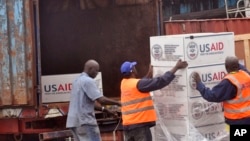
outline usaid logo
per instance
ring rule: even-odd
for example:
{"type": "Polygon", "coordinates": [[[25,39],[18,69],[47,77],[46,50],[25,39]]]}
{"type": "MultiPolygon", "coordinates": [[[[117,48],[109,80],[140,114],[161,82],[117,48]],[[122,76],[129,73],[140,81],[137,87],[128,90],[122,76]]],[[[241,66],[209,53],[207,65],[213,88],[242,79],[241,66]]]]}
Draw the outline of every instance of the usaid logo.
{"type": "Polygon", "coordinates": [[[72,88],[72,83],[68,83],[64,84],[54,84],[44,85],[43,87],[43,91],[46,93],[44,94],[53,93],[66,92],[70,92],[72,88]]]}
{"type": "Polygon", "coordinates": [[[187,55],[189,59],[194,60],[196,57],[197,59],[198,53],[198,45],[194,42],[190,42],[187,46],[187,55]]]}
{"type": "Polygon", "coordinates": [[[199,102],[194,102],[193,104],[192,102],[191,109],[192,114],[191,112],[193,118],[197,120],[201,118],[203,115],[203,111],[201,111],[205,108],[203,108],[203,104],[199,102]]]}
{"type": "Polygon", "coordinates": [[[151,49],[153,58],[158,59],[160,59],[161,58],[163,53],[162,48],[160,45],[156,44],[152,46],[152,51],[151,49]]]}
{"type": "MultiPolygon", "coordinates": [[[[225,77],[227,73],[224,71],[220,71],[216,72],[211,72],[199,74],[202,82],[206,84],[216,84],[220,81],[225,77]]],[[[189,83],[190,87],[194,90],[196,90],[196,83],[193,78],[194,72],[192,72],[189,77],[189,83]]]]}

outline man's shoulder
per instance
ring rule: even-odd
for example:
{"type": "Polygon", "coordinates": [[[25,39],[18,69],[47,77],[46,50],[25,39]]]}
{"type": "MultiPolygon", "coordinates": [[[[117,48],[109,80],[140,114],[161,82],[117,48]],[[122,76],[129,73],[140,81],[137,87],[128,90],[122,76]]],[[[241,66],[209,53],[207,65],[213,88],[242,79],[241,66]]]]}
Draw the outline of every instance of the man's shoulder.
{"type": "Polygon", "coordinates": [[[83,74],[78,77],[78,79],[86,81],[95,81],[93,79],[86,74],[83,73],[83,74]]]}

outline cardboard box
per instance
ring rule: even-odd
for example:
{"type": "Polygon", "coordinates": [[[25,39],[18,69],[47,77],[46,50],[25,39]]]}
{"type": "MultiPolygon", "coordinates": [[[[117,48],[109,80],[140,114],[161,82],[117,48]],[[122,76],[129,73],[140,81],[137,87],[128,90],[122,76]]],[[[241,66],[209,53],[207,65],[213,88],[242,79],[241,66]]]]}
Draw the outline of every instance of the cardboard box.
{"type": "Polygon", "coordinates": [[[167,140],[186,141],[215,140],[228,140],[228,134],[224,120],[224,115],[221,103],[207,102],[196,89],[196,84],[193,79],[193,72],[199,72],[202,81],[207,87],[212,88],[222,80],[227,73],[224,64],[226,56],[235,56],[234,37],[234,33],[230,32],[223,32],[221,33],[200,33],[175,35],[150,37],[151,64],[154,66],[153,71],[153,76],[156,77],[161,75],[175,66],[177,61],[180,59],[184,60],[188,62],[188,67],[184,69],[179,70],[175,73],[176,77],[169,85],[159,90],[152,92],[151,94],[154,100],[155,106],[158,116],[157,125],[152,130],[154,134],[153,135],[155,141],[163,141],[167,140]]]}
{"type": "MultiPolygon", "coordinates": [[[[152,91],[156,107],[161,118],[162,118],[169,123],[168,125],[172,126],[176,123],[181,123],[181,121],[185,121],[194,126],[199,126],[224,122],[224,117],[221,104],[219,103],[208,102],[201,97],[200,93],[196,90],[196,86],[192,79],[192,75],[194,71],[198,72],[200,74],[202,82],[208,87],[211,88],[220,82],[226,74],[226,70],[225,69],[224,64],[219,64],[217,65],[213,65],[194,67],[188,67],[185,69],[177,71],[175,75],[176,75],[175,79],[167,86],[159,90],[153,92],[152,91]]],[[[153,67],[154,77],[162,75],[173,67],[153,67]]]]}
{"type": "Polygon", "coordinates": [[[213,124],[205,126],[197,127],[196,128],[190,127],[189,132],[189,134],[188,141],[201,141],[205,140],[212,141],[229,141],[229,132],[227,131],[226,130],[226,124],[224,123],[221,123],[217,124],[213,124]],[[225,130],[221,130],[224,129],[225,129],[225,130]]]}
{"type": "MultiPolygon", "coordinates": [[[[208,102],[201,97],[197,98],[193,98],[189,99],[188,104],[188,121],[194,128],[208,125],[212,125],[217,124],[224,123],[225,121],[221,103],[208,102]]],[[[224,127],[223,129],[220,130],[224,130],[224,127]]]]}
{"type": "MultiPolygon", "coordinates": [[[[224,116],[221,103],[209,102],[202,98],[199,92],[195,88],[197,87],[193,85],[192,73],[195,71],[199,73],[201,77],[203,82],[207,87],[211,88],[220,82],[226,73],[225,69],[224,64],[219,64],[215,65],[200,66],[192,67],[188,67],[182,70],[178,70],[175,75],[176,75],[175,79],[167,86],[159,90],[153,91],[152,93],[156,110],[158,115],[158,123],[154,130],[154,141],[163,140],[169,138],[174,138],[178,141],[188,141],[186,140],[195,141],[199,141],[199,139],[208,137],[208,139],[214,137],[214,135],[209,136],[210,134],[211,125],[222,125],[215,127],[215,131],[219,133],[226,133],[226,130],[224,120],[224,116]],[[200,128],[202,127],[208,127],[206,128],[200,128]]],[[[154,77],[159,76],[163,74],[167,71],[173,67],[153,67],[154,77]]],[[[219,134],[223,137],[228,137],[228,134],[219,134]]]]}
{"type": "Polygon", "coordinates": [[[225,130],[220,130],[226,128],[226,125],[223,123],[211,125],[204,126],[193,128],[192,126],[188,126],[189,127],[187,128],[183,128],[187,126],[167,126],[161,123],[157,123],[156,127],[152,131],[154,141],[229,141],[229,132],[225,130]]]}

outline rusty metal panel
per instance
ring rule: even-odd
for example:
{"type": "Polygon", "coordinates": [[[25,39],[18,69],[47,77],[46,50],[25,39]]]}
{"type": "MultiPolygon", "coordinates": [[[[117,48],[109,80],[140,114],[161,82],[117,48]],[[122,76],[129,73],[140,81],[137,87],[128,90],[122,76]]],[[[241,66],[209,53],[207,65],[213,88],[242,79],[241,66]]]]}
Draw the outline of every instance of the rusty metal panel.
{"type": "MultiPolygon", "coordinates": [[[[48,132],[44,132],[39,134],[39,140],[42,141],[61,138],[63,137],[65,138],[67,137],[71,137],[73,136],[71,130],[63,130],[61,131],[56,131],[48,132]]],[[[73,139],[71,140],[73,141],[73,139]]]]}
{"type": "MultiPolygon", "coordinates": [[[[19,132],[18,125],[18,119],[16,118],[12,118],[14,119],[1,119],[0,122],[1,127],[0,129],[0,133],[2,134],[17,133],[19,132]],[[5,127],[7,128],[4,128],[5,127]]],[[[0,140],[2,140],[1,137],[0,140]]]]}
{"type": "Polygon", "coordinates": [[[34,104],[33,96],[34,80],[34,76],[35,72],[33,67],[34,61],[34,55],[32,31],[32,27],[31,4],[32,0],[0,0],[0,37],[0,58],[1,62],[0,75],[0,106],[23,105],[30,105],[34,104]]]}
{"type": "Polygon", "coordinates": [[[41,42],[41,56],[42,75],[64,74],[77,73],[82,72],[83,64],[89,59],[94,59],[98,61],[100,65],[100,70],[102,73],[103,91],[105,96],[112,97],[120,97],[120,89],[119,89],[121,78],[120,70],[119,68],[123,61],[130,60],[134,60],[138,62],[137,68],[140,76],[144,76],[147,72],[150,62],[149,37],[157,34],[157,16],[156,2],[152,1],[144,4],[126,5],[122,6],[114,3],[108,7],[102,8],[86,9],[82,9],[81,4],[78,0],[40,0],[39,3],[41,42]]]}
{"type": "Polygon", "coordinates": [[[179,34],[192,33],[199,32],[197,33],[204,32],[234,32],[236,36],[238,34],[243,34],[250,33],[250,19],[248,18],[238,18],[236,19],[221,19],[201,20],[190,20],[178,21],[174,21],[164,22],[165,32],[164,34],[166,35],[179,34]]]}

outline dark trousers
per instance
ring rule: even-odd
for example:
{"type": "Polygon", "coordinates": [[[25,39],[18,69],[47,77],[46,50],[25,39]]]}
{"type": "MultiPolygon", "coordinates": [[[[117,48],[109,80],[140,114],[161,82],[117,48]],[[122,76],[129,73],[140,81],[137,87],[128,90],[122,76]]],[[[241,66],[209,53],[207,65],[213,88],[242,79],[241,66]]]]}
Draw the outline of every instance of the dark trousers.
{"type": "Polygon", "coordinates": [[[124,130],[125,140],[126,141],[152,141],[152,135],[150,129],[150,127],[146,126],[144,127],[140,127],[130,130],[124,130]]]}

